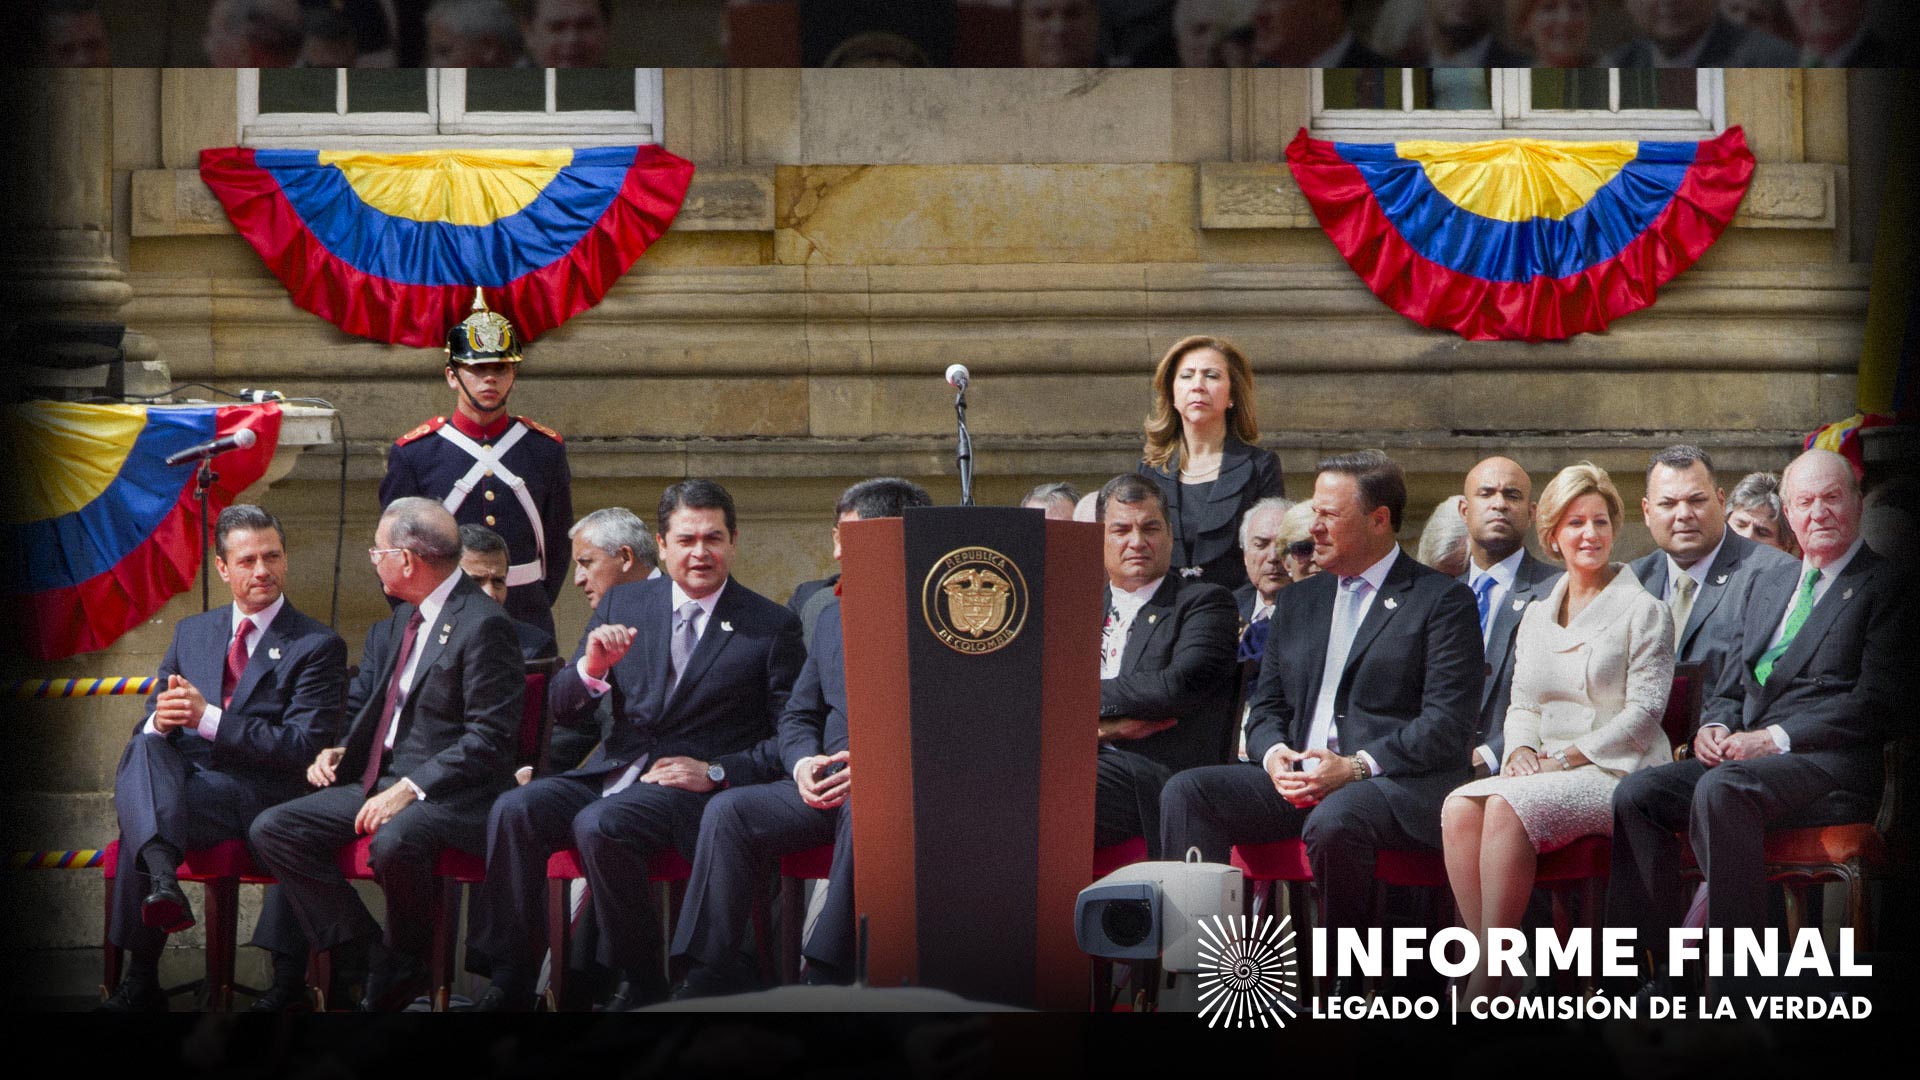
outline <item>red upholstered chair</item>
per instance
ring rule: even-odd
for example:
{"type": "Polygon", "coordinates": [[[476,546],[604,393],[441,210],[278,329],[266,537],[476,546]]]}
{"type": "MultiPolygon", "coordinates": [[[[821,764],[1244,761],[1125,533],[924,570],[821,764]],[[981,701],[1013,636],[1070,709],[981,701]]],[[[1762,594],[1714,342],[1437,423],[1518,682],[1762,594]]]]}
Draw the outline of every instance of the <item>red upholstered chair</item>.
{"type": "Polygon", "coordinates": [[[806,906],[803,882],[810,880],[826,880],[830,873],[835,845],[828,843],[785,855],[780,859],[780,939],[778,953],[778,973],[781,984],[792,984],[798,981],[806,906]]]}
{"type": "MultiPolygon", "coordinates": [[[[238,887],[242,884],[272,884],[274,879],[254,864],[244,841],[237,839],[186,852],[178,871],[179,881],[204,884],[203,925],[207,971],[200,982],[167,990],[168,997],[198,987],[204,989],[208,1011],[227,1011],[232,1006],[238,923],[238,887]]],[[[110,942],[111,901],[109,888],[103,904],[106,913],[103,928],[103,997],[113,991],[122,977],[122,952],[110,942]]],[[[116,838],[102,853],[103,878],[110,883],[116,876],[119,842],[116,838]]]]}
{"type": "MultiPolygon", "coordinates": [[[[572,908],[568,901],[568,888],[571,882],[585,878],[577,850],[569,848],[554,853],[548,860],[548,939],[551,956],[549,985],[546,1000],[549,1012],[570,1007],[567,984],[567,963],[573,931],[572,908]]],[[[654,855],[648,866],[648,885],[662,891],[655,904],[662,915],[663,956],[667,956],[667,949],[692,867],[675,849],[665,848],[654,855]]]]}

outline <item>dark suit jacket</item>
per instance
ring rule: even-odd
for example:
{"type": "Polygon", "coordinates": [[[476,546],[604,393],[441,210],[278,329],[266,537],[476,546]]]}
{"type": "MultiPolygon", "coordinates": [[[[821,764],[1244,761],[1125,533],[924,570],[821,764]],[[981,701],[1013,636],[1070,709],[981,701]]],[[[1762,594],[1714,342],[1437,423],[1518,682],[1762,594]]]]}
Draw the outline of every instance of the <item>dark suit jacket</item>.
{"type": "MultiPolygon", "coordinates": [[[[344,724],[341,705],[346,676],[346,646],[333,630],[296,610],[289,601],[264,631],[234,689],[213,741],[181,728],[167,736],[179,750],[212,769],[246,779],[278,800],[305,792],[304,771],[321,750],[334,744],[344,724]]],[[[146,706],[151,716],[170,675],[180,674],[218,706],[232,632],[232,604],[186,618],[179,623],[158,670],[159,683],[146,706]]]]}
{"type": "MultiPolygon", "coordinates": [[[[387,771],[416,783],[429,800],[448,803],[487,802],[512,785],[516,737],[524,713],[525,669],[512,619],[470,579],[462,575],[433,623],[420,626],[414,648],[419,657],[412,685],[396,719],[397,733],[387,771]]],[[[350,724],[344,743],[346,752],[337,771],[338,783],[358,784],[373,742],[407,622],[416,608],[404,603],[368,632],[360,670],[347,695],[350,724]]]]}
{"type": "MultiPolygon", "coordinates": [[[[1381,784],[1397,821],[1407,833],[1439,846],[1439,807],[1446,794],[1466,780],[1484,667],[1475,600],[1464,584],[1419,564],[1409,553],[1399,553],[1354,638],[1332,705],[1343,755],[1365,750],[1386,774],[1364,782],[1381,784]]],[[[1296,631],[1269,638],[1249,721],[1247,751],[1257,764],[1276,743],[1304,751],[1321,682],[1339,577],[1322,572],[1283,589],[1276,603],[1275,621],[1296,631]]]]}
{"type": "Polygon", "coordinates": [[[1136,470],[1154,479],[1165,498],[1172,538],[1174,574],[1184,567],[1202,566],[1201,579],[1230,590],[1246,580],[1243,557],[1237,533],[1242,515],[1263,497],[1284,495],[1284,483],[1278,459],[1271,451],[1245,444],[1230,434],[1223,448],[1219,474],[1200,513],[1197,536],[1183,536],[1181,505],[1190,492],[1180,481],[1177,467],[1158,469],[1141,462],[1136,470]]]}
{"type": "Polygon", "coordinates": [[[558,656],[557,644],[554,635],[543,628],[532,624],[515,620],[514,627],[523,658],[527,660],[534,660],[558,656]]]}
{"type": "Polygon", "coordinates": [[[1879,794],[1883,742],[1902,733],[1897,722],[1907,716],[1907,680],[1920,627],[1915,627],[1913,583],[1890,562],[1863,545],[1819,600],[1762,687],[1754,678],[1754,669],[1797,592],[1802,568],[1799,562],[1771,566],[1742,578],[1743,592],[1734,605],[1745,615],[1737,624],[1731,653],[1740,662],[1729,664],[1703,708],[1702,724],[1719,723],[1735,731],[1758,730],[1777,724],[1787,733],[1792,754],[1815,761],[1849,791],[1869,797],[1879,794]]]}
{"type": "MultiPolygon", "coordinates": [[[[1182,579],[1170,573],[1132,621],[1117,677],[1101,680],[1101,718],[1177,719],[1176,726],[1142,739],[1113,742],[1114,747],[1145,756],[1175,771],[1225,762],[1235,720],[1237,627],[1231,595],[1216,585],[1182,579]]],[[[1110,585],[1102,604],[1111,598],[1110,585]]]]}
{"type": "MultiPolygon", "coordinates": [[[[1564,571],[1535,559],[1528,553],[1523,553],[1512,588],[1507,592],[1494,616],[1493,626],[1486,644],[1485,678],[1483,683],[1474,746],[1486,745],[1493,751],[1495,772],[1504,756],[1504,721],[1511,698],[1511,683],[1513,672],[1513,643],[1526,607],[1534,602],[1545,598],[1564,571]]],[[[1458,579],[1466,585],[1471,574],[1471,570],[1458,579]]]]}
{"type": "MultiPolygon", "coordinates": [[[[1769,34],[1738,25],[1716,15],[1708,31],[1706,41],[1696,63],[1696,67],[1796,67],[1799,63],[1799,52],[1792,46],[1769,34]]],[[[1654,63],[1654,49],[1649,39],[1637,37],[1610,55],[1601,66],[1624,67],[1651,67],[1654,63]]]]}
{"type": "MultiPolygon", "coordinates": [[[[636,629],[633,645],[608,674],[615,718],[611,733],[571,776],[598,777],[624,768],[642,756],[684,756],[724,766],[730,785],[777,779],[778,762],[771,736],[805,658],[798,619],[784,607],[732,580],[726,585],[679,682],[669,699],[672,580],[665,577],[617,585],[604,595],[587,628],[587,634],[602,625],[623,624],[636,629]]],[[[577,670],[587,641],[584,635],[580,649],[551,683],[550,702],[557,720],[574,720],[597,706],[577,670]]]]}
{"type": "MultiPolygon", "coordinates": [[[[1717,557],[1706,573],[1706,582],[1700,587],[1687,623],[1675,642],[1675,662],[1705,662],[1707,686],[1714,685],[1735,649],[1742,614],[1738,603],[1729,603],[1728,598],[1737,596],[1744,585],[1744,576],[1756,568],[1799,564],[1779,550],[1747,539],[1728,529],[1717,557]]],[[[1668,586],[1669,563],[1665,552],[1658,549],[1630,564],[1632,570],[1655,599],[1664,599],[1668,586]]]]}
{"type": "Polygon", "coordinates": [[[836,753],[849,747],[843,641],[840,601],[835,596],[820,613],[813,630],[813,644],[777,723],[778,753],[786,776],[791,776],[802,758],[836,753]]]}

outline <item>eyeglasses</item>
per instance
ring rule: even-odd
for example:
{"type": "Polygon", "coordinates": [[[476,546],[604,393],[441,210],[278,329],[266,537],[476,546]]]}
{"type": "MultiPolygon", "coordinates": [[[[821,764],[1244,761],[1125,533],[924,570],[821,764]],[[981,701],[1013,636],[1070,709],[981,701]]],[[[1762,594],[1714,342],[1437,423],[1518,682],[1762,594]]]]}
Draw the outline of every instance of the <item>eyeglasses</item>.
{"type": "Polygon", "coordinates": [[[1285,554],[1293,558],[1302,560],[1310,558],[1314,552],[1314,543],[1311,539],[1292,542],[1286,545],[1285,554]]]}
{"type": "Polygon", "coordinates": [[[387,554],[398,553],[404,553],[408,549],[394,548],[381,549],[379,548],[369,548],[368,552],[371,563],[377,566],[380,562],[382,557],[387,554]]]}

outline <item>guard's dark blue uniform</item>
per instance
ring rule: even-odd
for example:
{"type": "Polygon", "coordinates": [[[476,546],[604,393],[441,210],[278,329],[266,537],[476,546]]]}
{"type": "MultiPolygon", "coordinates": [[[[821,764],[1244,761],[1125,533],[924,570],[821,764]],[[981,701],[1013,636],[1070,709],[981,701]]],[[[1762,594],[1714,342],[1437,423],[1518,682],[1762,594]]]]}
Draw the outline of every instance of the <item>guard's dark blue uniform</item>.
{"type": "Polygon", "coordinates": [[[573,521],[570,468],[560,434],[523,417],[506,417],[484,430],[461,414],[452,418],[436,417],[399,438],[390,450],[379,494],[382,509],[400,497],[425,496],[449,506],[459,524],[478,523],[498,533],[506,542],[509,558],[507,610],[513,618],[554,634],[551,606],[567,581],[572,550],[568,533],[573,521]]]}

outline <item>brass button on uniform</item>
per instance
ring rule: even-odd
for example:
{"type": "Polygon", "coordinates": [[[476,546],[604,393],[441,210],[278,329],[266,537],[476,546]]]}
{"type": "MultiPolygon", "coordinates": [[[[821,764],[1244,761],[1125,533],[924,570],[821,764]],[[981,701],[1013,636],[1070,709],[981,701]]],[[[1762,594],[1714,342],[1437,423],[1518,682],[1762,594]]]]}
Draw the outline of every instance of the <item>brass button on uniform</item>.
{"type": "Polygon", "coordinates": [[[490,468],[483,471],[483,477],[490,478],[494,475],[493,471],[490,468]]]}
{"type": "Polygon", "coordinates": [[[486,525],[490,527],[496,525],[496,518],[492,515],[487,515],[484,519],[486,525]]]}
{"type": "Polygon", "coordinates": [[[496,498],[494,490],[486,490],[484,494],[485,500],[492,501],[496,498]]]}

